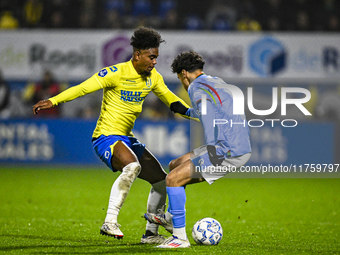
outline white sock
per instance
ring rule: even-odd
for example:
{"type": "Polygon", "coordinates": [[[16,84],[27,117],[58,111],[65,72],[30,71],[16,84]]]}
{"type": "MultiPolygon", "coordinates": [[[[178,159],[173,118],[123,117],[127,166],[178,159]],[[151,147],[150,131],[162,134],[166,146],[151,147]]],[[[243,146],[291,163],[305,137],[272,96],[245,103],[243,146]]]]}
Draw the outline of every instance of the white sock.
{"type": "MultiPolygon", "coordinates": [[[[166,188],[165,179],[161,181],[153,184],[149,194],[147,205],[147,213],[154,213],[154,214],[158,213],[158,209],[162,209],[163,205],[165,204],[166,198],[166,188]]],[[[152,223],[151,223],[147,221],[146,228],[146,230],[148,230],[155,234],[158,234],[158,229],[159,225],[152,223]]]]}
{"type": "Polygon", "coordinates": [[[185,227],[181,227],[183,228],[173,228],[173,236],[178,237],[178,238],[183,240],[187,240],[186,230],[185,227]]]}
{"type": "Polygon", "coordinates": [[[170,212],[166,211],[165,216],[166,221],[171,222],[172,220],[172,216],[170,212]]]}
{"type": "Polygon", "coordinates": [[[113,185],[111,190],[108,208],[106,217],[104,222],[116,223],[119,212],[125,200],[133,182],[136,178],[141,170],[141,166],[138,162],[134,162],[127,165],[122,169],[122,173],[120,175],[115,181],[113,185]]]}

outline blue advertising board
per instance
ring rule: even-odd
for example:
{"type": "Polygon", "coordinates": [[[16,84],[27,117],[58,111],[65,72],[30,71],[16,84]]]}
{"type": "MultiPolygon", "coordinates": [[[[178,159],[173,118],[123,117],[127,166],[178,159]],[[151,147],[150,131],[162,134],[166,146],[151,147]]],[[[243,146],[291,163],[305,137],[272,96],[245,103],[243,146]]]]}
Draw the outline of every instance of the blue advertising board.
{"type": "MultiPolygon", "coordinates": [[[[0,122],[0,164],[4,163],[13,164],[21,163],[28,164],[32,163],[37,164],[60,164],[85,165],[90,164],[105,166],[96,155],[92,147],[92,133],[96,125],[96,121],[76,120],[50,119],[26,119],[24,120],[6,120],[0,122]]],[[[188,122],[184,122],[170,121],[166,122],[138,121],[135,126],[134,133],[139,140],[147,145],[148,149],[157,157],[161,164],[166,165],[173,159],[182,155],[189,151],[189,133],[188,122]]]]}
{"type": "MultiPolygon", "coordinates": [[[[95,154],[91,142],[93,129],[95,129],[96,121],[55,119],[26,119],[24,120],[4,120],[0,122],[0,164],[60,164],[105,166],[95,154]]],[[[335,127],[333,123],[300,123],[294,128],[278,126],[272,127],[268,126],[259,128],[251,127],[252,156],[247,165],[271,164],[275,165],[286,164],[327,164],[334,163],[335,127]]],[[[155,122],[140,120],[135,124],[134,134],[140,141],[146,144],[148,148],[158,159],[162,165],[167,166],[171,160],[189,152],[190,126],[188,121],[159,121],[155,122]]]]}
{"type": "Polygon", "coordinates": [[[294,127],[284,127],[280,126],[272,127],[264,126],[260,128],[255,127],[251,128],[252,156],[247,165],[258,165],[262,164],[281,165],[320,164],[329,164],[334,163],[335,129],[335,125],[331,123],[320,123],[312,122],[310,123],[300,123],[294,127]]]}
{"type": "Polygon", "coordinates": [[[9,163],[48,163],[55,164],[59,163],[68,164],[93,164],[98,163],[92,148],[91,141],[92,132],[95,126],[95,121],[47,119],[28,120],[18,120],[2,121],[0,124],[0,162],[9,163]]]}

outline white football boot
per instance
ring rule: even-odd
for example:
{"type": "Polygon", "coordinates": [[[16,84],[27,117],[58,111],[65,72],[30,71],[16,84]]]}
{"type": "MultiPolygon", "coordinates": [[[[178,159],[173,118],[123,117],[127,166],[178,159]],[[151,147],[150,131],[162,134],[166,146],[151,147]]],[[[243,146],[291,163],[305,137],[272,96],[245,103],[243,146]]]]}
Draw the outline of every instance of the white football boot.
{"type": "Polygon", "coordinates": [[[156,246],[156,248],[189,248],[190,246],[190,242],[187,240],[180,239],[174,236],[172,236],[167,239],[160,245],[156,246]]]}
{"type": "Polygon", "coordinates": [[[120,224],[116,223],[113,223],[105,222],[102,226],[100,230],[100,234],[116,238],[117,239],[122,239],[124,235],[120,229],[119,230],[120,224]]]}
{"type": "Polygon", "coordinates": [[[149,236],[143,235],[142,239],[141,237],[141,242],[139,243],[144,244],[161,244],[166,240],[165,236],[161,235],[153,235],[149,236]]]}
{"type": "Polygon", "coordinates": [[[166,230],[172,234],[173,232],[173,227],[172,220],[168,221],[166,219],[165,214],[163,210],[160,209],[158,210],[159,214],[150,213],[146,213],[144,214],[144,218],[150,222],[155,224],[160,225],[166,229],[166,230]]]}

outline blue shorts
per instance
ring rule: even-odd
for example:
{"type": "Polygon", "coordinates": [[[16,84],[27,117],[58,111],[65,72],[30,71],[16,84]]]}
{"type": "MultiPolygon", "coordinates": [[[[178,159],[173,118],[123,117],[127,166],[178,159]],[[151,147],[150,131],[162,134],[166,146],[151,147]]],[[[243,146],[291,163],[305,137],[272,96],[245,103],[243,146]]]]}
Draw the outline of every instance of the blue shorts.
{"type": "Polygon", "coordinates": [[[117,142],[120,141],[124,142],[136,155],[138,159],[141,157],[145,149],[145,144],[140,143],[135,137],[131,137],[119,135],[111,135],[107,136],[101,135],[101,136],[97,138],[92,140],[93,147],[96,153],[105,164],[114,172],[118,171],[112,167],[111,160],[113,156],[114,147],[117,142]]]}

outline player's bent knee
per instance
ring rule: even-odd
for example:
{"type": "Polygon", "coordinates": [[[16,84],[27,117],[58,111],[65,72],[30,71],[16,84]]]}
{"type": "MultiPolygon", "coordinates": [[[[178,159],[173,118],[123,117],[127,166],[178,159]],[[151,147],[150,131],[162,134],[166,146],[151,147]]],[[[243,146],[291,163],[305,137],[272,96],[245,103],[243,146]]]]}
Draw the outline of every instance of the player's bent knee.
{"type": "Polygon", "coordinates": [[[172,182],[173,184],[172,178],[169,173],[166,178],[166,186],[168,187],[172,187],[172,182]]]}
{"type": "Polygon", "coordinates": [[[173,170],[175,167],[175,160],[171,160],[169,164],[169,171],[173,170]]]}
{"type": "Polygon", "coordinates": [[[178,180],[178,175],[176,178],[176,175],[175,174],[171,174],[171,172],[167,175],[166,180],[166,186],[169,187],[178,187],[183,185],[180,185],[181,180],[179,178],[178,180]]]}
{"type": "Polygon", "coordinates": [[[141,170],[141,165],[137,162],[132,162],[124,167],[122,171],[121,178],[125,179],[124,180],[132,183],[136,178],[139,174],[141,170]]]}
{"type": "Polygon", "coordinates": [[[179,165],[179,159],[174,159],[170,161],[169,166],[169,170],[170,172],[179,165]]]}

